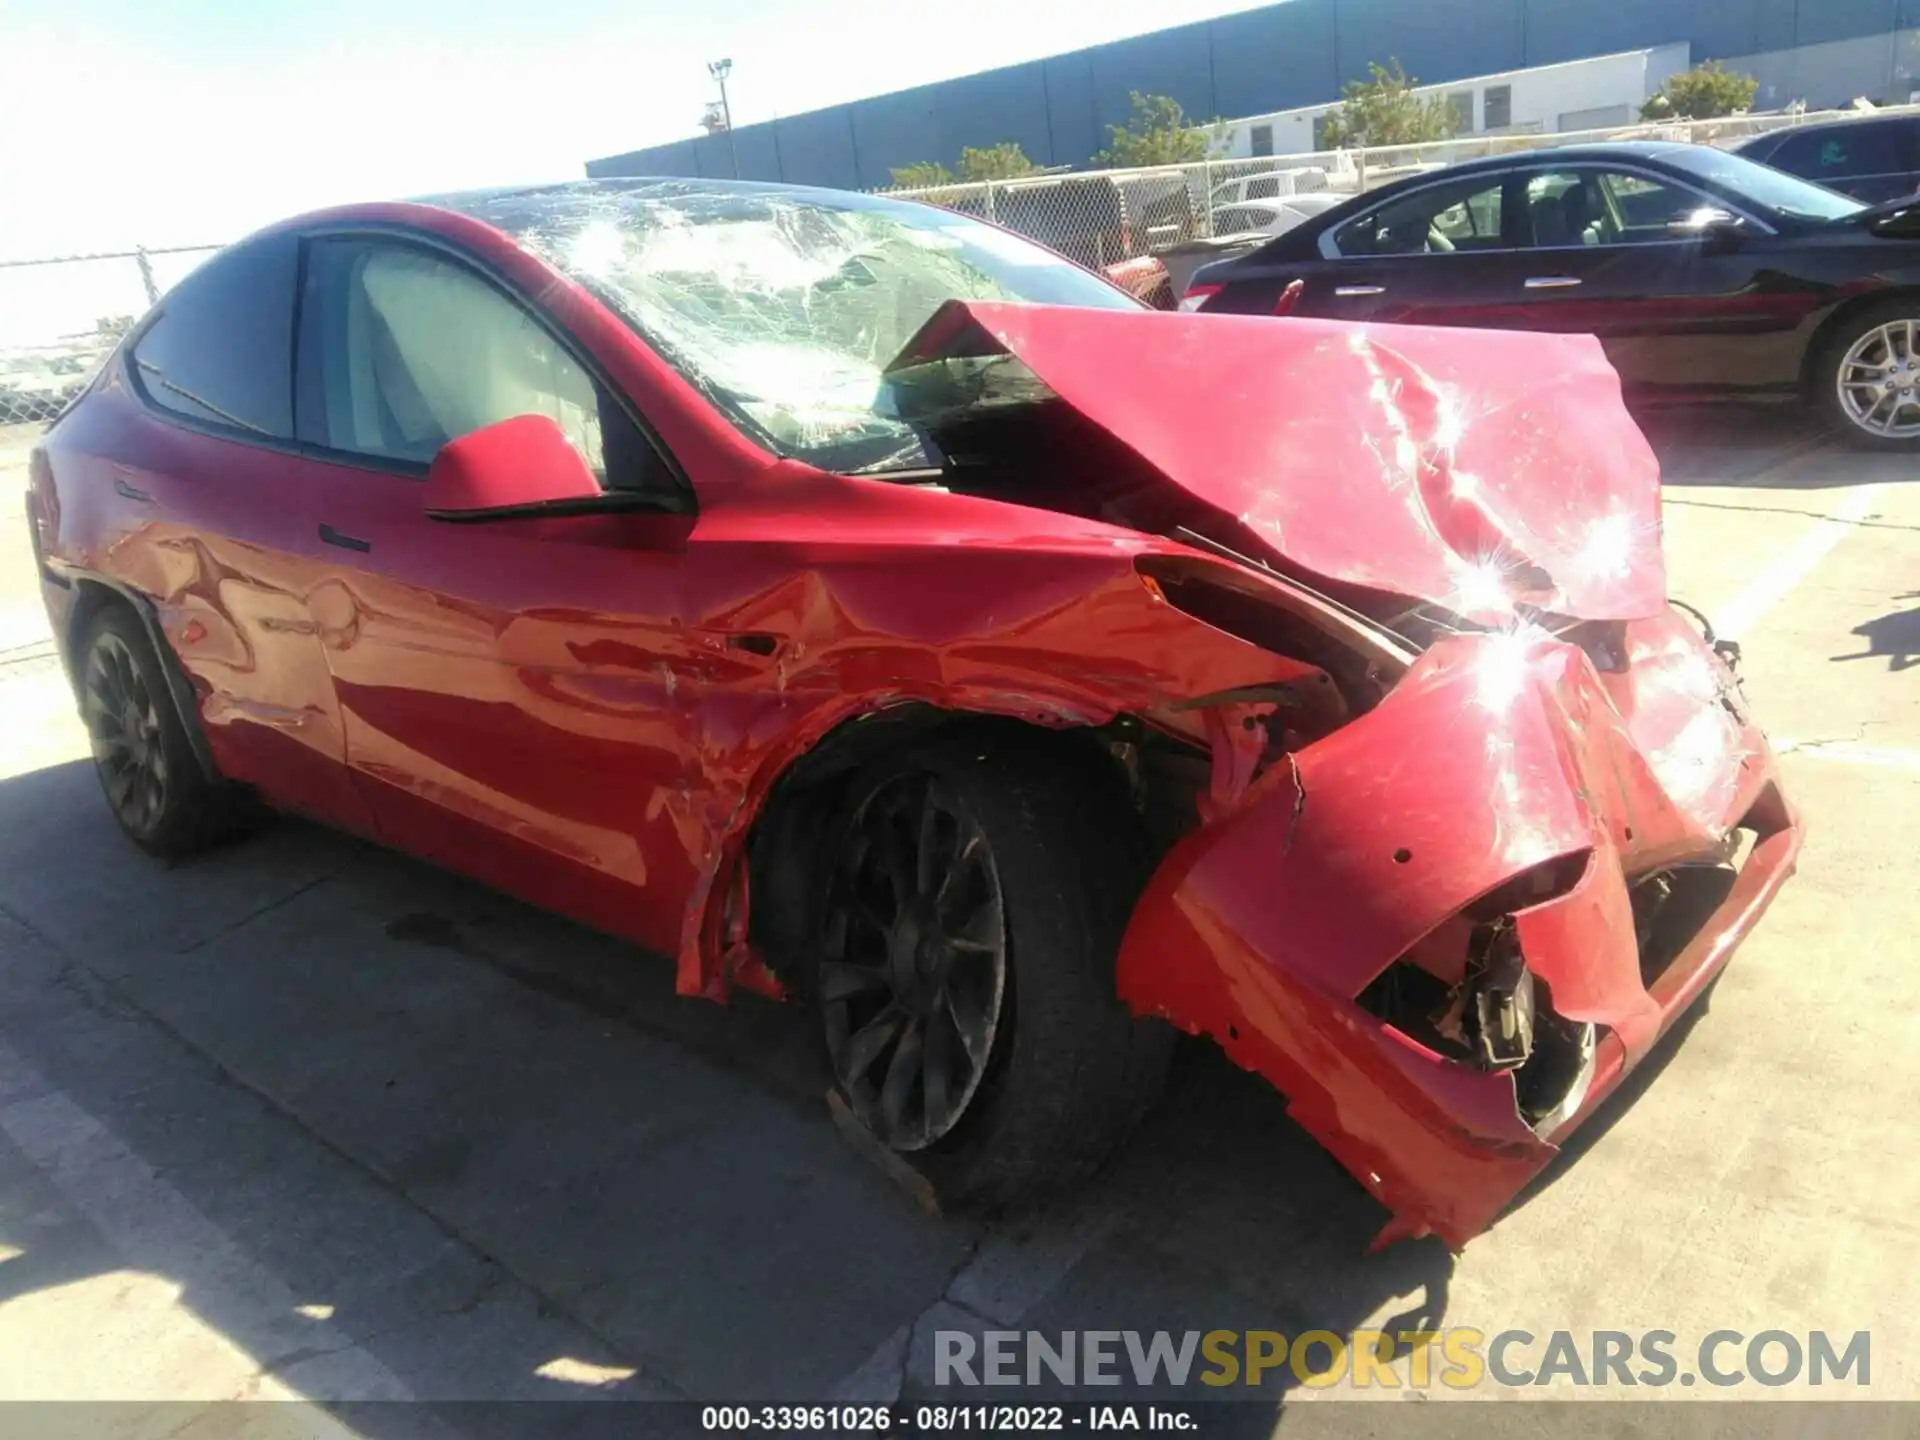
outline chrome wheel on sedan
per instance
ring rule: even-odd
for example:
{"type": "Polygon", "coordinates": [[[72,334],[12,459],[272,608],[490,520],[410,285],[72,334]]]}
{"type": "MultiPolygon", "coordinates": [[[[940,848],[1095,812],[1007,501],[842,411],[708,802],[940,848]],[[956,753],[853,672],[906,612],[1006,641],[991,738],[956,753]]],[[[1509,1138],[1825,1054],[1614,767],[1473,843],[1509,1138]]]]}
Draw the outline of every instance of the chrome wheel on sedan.
{"type": "Polygon", "coordinates": [[[1850,420],[1868,434],[1886,438],[1920,437],[1920,354],[1916,354],[1916,337],[1920,322],[1904,318],[1876,326],[1854,340],[1842,360],[1838,377],[1842,403],[1850,420]]]}
{"type": "Polygon", "coordinates": [[[1895,300],[1843,318],[1822,347],[1811,374],[1823,378],[1814,389],[1829,414],[1829,422],[1850,440],[1869,449],[1920,449],[1920,311],[1909,301],[1895,300]]]}

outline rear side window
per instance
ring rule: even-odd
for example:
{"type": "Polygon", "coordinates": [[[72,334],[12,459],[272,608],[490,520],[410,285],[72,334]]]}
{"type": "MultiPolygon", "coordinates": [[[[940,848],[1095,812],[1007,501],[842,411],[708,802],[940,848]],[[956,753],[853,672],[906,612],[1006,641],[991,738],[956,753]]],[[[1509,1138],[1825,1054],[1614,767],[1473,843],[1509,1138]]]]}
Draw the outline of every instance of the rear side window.
{"type": "Polygon", "coordinates": [[[1907,156],[1907,136],[1902,125],[1859,125],[1826,131],[1808,131],[1788,137],[1768,161],[1775,167],[1817,182],[1898,173],[1913,168],[1907,156]]]}
{"type": "Polygon", "coordinates": [[[128,353],[137,390],[152,406],[199,423],[245,435],[292,440],[292,330],[299,242],[293,235],[276,235],[246,242],[223,251],[192,272],[169,292],[128,353]]]}
{"type": "Polygon", "coordinates": [[[1335,244],[1341,256],[1402,255],[1499,248],[1502,244],[1504,175],[1475,176],[1448,184],[1433,184],[1392,200],[1344,225],[1335,235],[1335,244]]]}

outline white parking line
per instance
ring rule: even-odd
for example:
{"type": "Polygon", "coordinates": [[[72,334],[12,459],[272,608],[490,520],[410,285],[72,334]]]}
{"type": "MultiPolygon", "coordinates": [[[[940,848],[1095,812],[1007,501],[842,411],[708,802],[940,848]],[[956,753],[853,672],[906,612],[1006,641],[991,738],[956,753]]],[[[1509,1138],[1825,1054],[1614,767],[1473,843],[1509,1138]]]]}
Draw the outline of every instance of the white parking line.
{"type": "Polygon", "coordinates": [[[1715,616],[1717,631],[1735,638],[1748,636],[1760,619],[1809,574],[1816,565],[1866,514],[1887,487],[1881,483],[1858,487],[1846,496],[1832,516],[1815,525],[1715,616]]]}
{"type": "MultiPolygon", "coordinates": [[[[14,1050],[0,1043],[0,1130],[49,1180],[133,1271],[148,1274],[178,1289],[183,1323],[208,1326],[218,1318],[220,1339],[256,1367],[309,1355],[324,1355],[329,1383],[320,1400],[409,1400],[415,1397],[391,1371],[349,1340],[336,1326],[302,1315],[301,1297],[238,1247],[218,1227],[98,1120],[40,1077],[14,1050]]],[[[267,1376],[254,1378],[250,1394],[261,1399],[297,1399],[300,1392],[267,1376]]],[[[349,1437],[355,1432],[315,1412],[307,1435],[349,1437]]],[[[231,1399],[220,1393],[115,1398],[231,1399]]],[[[222,1381],[204,1373],[179,1380],[185,1387],[222,1381]]]]}

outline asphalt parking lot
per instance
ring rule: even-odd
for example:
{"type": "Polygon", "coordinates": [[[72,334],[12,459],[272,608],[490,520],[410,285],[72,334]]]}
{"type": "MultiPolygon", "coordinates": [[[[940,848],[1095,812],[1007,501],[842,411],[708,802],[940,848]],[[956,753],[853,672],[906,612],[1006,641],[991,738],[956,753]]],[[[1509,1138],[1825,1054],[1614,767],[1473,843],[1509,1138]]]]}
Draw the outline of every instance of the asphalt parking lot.
{"type": "MultiPolygon", "coordinates": [[[[830,1122],[806,1016],[745,996],[729,1009],[674,998],[666,965],[395,854],[294,821],[192,863],[163,868],[124,842],[101,800],[41,616],[21,516],[26,436],[0,438],[0,1398],[215,1400],[229,1397],[875,1399],[926,1394],[935,1329],[1436,1329],[1639,1330],[1872,1333],[1871,1399],[1920,1398],[1915,1342],[1920,1303],[1920,899],[1920,468],[1913,458],[1857,455],[1808,436],[1794,416],[1739,413],[1648,417],[1664,465],[1671,588],[1744,643],[1747,686],[1812,830],[1800,872],[1710,997],[1530,1195],[1459,1257],[1427,1241],[1363,1253],[1384,1213],[1288,1120],[1279,1097],[1199,1045],[1182,1055],[1166,1098],[1115,1167],[1069,1207],[994,1225],[928,1216],[850,1148],[830,1122]]],[[[1327,1396],[1278,1371],[1257,1402],[1288,1434],[1327,1396]]],[[[1800,1382],[1710,1392],[1718,1399],[1821,1395],[1800,1382]]],[[[1555,1381],[1544,1394],[1621,1398],[1555,1381]]]]}

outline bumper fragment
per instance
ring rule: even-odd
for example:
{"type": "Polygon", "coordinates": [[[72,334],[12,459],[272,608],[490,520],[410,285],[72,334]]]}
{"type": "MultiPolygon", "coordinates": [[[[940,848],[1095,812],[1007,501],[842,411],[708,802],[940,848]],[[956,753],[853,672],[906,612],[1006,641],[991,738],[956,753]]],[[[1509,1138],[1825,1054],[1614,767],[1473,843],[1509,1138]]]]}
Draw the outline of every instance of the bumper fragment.
{"type": "Polygon", "coordinates": [[[1119,959],[1119,989],[1131,1007],[1216,1039],[1237,1062],[1274,1082],[1294,1115],[1392,1214],[1377,1243],[1434,1232],[1456,1249],[1488,1226],[1705,990],[1793,872],[1803,834],[1759,731],[1719,685],[1724,664],[1677,615],[1630,625],[1631,664],[1602,676],[1579,647],[1542,634],[1525,640],[1520,679],[1510,677],[1512,636],[1461,636],[1436,644],[1376,710],[1295,755],[1290,774],[1262,776],[1238,809],[1188,836],[1170,855],[1137,908],[1119,959]],[[1577,879],[1503,919],[1559,1033],[1591,1046],[1563,1100],[1522,1113],[1514,1068],[1492,1068],[1394,1027],[1359,1002],[1371,982],[1544,866],[1577,879]],[[1729,876],[1716,902],[1659,932],[1667,951],[1655,971],[1631,889],[1646,876],[1708,865],[1729,876]],[[1752,840],[1738,871],[1727,873],[1730,841],[1752,840]]]}

